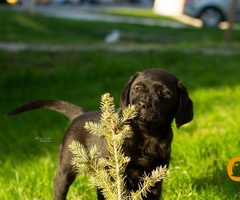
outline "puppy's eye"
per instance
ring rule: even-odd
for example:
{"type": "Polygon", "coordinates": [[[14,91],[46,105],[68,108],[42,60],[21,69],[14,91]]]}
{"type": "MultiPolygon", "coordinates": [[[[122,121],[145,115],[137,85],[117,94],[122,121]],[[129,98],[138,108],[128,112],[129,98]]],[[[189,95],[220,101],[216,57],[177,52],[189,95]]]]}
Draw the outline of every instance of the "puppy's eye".
{"type": "Polygon", "coordinates": [[[137,85],[137,86],[134,87],[134,89],[136,92],[140,90],[141,88],[141,87],[137,85]]]}
{"type": "Polygon", "coordinates": [[[169,93],[165,90],[164,89],[160,90],[160,95],[163,96],[167,96],[168,94],[169,93]]]}

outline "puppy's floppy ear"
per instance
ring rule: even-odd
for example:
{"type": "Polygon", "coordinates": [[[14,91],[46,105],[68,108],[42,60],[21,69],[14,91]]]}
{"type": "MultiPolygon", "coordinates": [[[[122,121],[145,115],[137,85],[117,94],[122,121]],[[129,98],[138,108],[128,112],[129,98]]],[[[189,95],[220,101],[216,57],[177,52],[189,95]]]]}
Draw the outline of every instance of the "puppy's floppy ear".
{"type": "Polygon", "coordinates": [[[130,102],[129,101],[129,95],[132,83],[133,83],[136,78],[137,76],[138,78],[139,73],[136,73],[135,75],[131,77],[129,82],[125,85],[124,90],[122,92],[120,99],[120,106],[122,109],[128,106],[130,102]]]}
{"type": "Polygon", "coordinates": [[[177,114],[176,115],[175,120],[177,127],[178,128],[184,124],[190,122],[193,118],[193,103],[191,99],[189,98],[187,90],[182,84],[180,81],[178,84],[178,86],[181,92],[180,93],[179,105],[177,114]]]}

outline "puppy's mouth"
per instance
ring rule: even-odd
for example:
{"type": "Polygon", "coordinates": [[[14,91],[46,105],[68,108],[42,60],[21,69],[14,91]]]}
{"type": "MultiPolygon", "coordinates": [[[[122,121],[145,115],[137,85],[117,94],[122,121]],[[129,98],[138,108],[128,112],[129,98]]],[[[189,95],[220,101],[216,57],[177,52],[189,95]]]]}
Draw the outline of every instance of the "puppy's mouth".
{"type": "Polygon", "coordinates": [[[145,110],[141,110],[141,109],[137,111],[137,116],[136,114],[135,122],[136,120],[138,124],[145,125],[156,125],[160,123],[160,121],[157,113],[155,112],[145,110]]]}

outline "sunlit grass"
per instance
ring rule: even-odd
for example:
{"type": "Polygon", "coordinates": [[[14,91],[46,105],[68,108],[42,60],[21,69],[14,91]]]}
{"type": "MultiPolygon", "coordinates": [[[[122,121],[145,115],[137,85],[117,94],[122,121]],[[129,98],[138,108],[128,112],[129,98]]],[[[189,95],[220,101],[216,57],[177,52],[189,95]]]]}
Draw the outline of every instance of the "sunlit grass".
{"type": "Polygon", "coordinates": [[[111,8],[102,9],[97,12],[99,12],[107,14],[110,14],[122,16],[138,17],[145,18],[163,19],[173,20],[173,18],[165,16],[161,16],[155,13],[154,12],[151,8],[129,8],[122,8],[118,7],[114,8],[111,7],[111,8]]]}
{"type": "Polygon", "coordinates": [[[239,125],[240,121],[238,117],[238,111],[240,108],[239,100],[240,94],[239,90],[240,86],[238,85],[234,87],[221,87],[217,89],[196,89],[192,94],[195,104],[195,118],[193,122],[182,129],[175,131],[173,146],[172,160],[169,179],[167,179],[165,187],[166,191],[165,199],[220,199],[239,199],[240,195],[239,190],[240,183],[234,182],[230,180],[227,174],[227,165],[230,159],[239,155],[239,150],[240,146],[239,139],[239,125]]]}

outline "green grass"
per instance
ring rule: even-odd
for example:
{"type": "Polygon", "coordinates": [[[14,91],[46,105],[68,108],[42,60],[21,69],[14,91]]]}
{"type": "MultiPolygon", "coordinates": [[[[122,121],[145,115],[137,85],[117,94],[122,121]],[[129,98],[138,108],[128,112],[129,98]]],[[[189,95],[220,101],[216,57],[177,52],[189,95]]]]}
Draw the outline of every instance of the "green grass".
{"type": "MultiPolygon", "coordinates": [[[[57,162],[58,147],[69,124],[65,117],[51,111],[33,111],[9,118],[4,117],[7,112],[20,104],[34,99],[45,98],[56,98],[69,101],[91,110],[99,109],[100,95],[109,91],[117,104],[122,90],[131,75],[147,68],[164,68],[179,77],[188,89],[194,104],[195,117],[193,121],[177,130],[173,122],[174,136],[172,147],[172,157],[169,176],[164,182],[164,200],[180,199],[185,200],[204,200],[208,199],[219,200],[240,199],[240,183],[231,181],[227,175],[227,163],[233,157],[239,156],[240,142],[239,136],[240,128],[239,110],[240,88],[239,78],[240,74],[239,64],[240,60],[239,55],[226,56],[220,55],[207,55],[196,52],[183,52],[176,50],[161,52],[157,51],[116,53],[108,51],[90,51],[44,52],[30,51],[14,52],[1,50],[0,55],[0,103],[1,107],[0,112],[0,199],[6,200],[11,199],[52,199],[52,182],[57,162]],[[50,143],[41,143],[37,138],[37,136],[50,138],[50,143]]],[[[20,26],[17,30],[12,26],[17,33],[13,41],[55,43],[66,40],[61,32],[65,26],[72,26],[73,32],[88,24],[82,22],[76,27],[76,21],[60,20],[38,16],[33,19],[42,24],[44,20],[48,21],[46,27],[53,23],[57,27],[63,27],[59,32],[59,38],[47,33],[44,38],[37,39],[36,32],[30,28],[27,33],[20,26]],[[23,34],[28,34],[28,38],[23,34]]],[[[76,196],[81,195],[87,200],[96,199],[95,189],[89,188],[86,177],[79,177],[69,190],[69,199],[75,199],[76,196]]],[[[191,45],[190,41],[186,41],[187,34],[204,34],[203,30],[193,32],[189,30],[179,30],[185,36],[183,41],[191,45]]],[[[90,27],[96,24],[88,22],[90,38],[95,38],[95,30],[90,27]]],[[[132,30],[138,34],[142,31],[147,31],[142,27],[132,25],[132,30]]],[[[3,31],[2,41],[8,41],[8,34],[3,31]]],[[[69,39],[71,44],[77,38],[77,34],[69,39]]],[[[172,34],[178,35],[178,31],[172,29],[172,34]]],[[[208,41],[216,40],[209,35],[208,41]]],[[[0,15],[4,14],[7,18],[8,14],[1,11],[0,15]]],[[[3,24],[0,29],[7,29],[3,24]]],[[[9,18],[19,14],[13,13],[9,18]]],[[[161,28],[163,32],[170,29],[161,28]]],[[[1,23],[5,23],[0,16],[1,23]]],[[[203,46],[200,39],[199,46],[203,46]]],[[[87,41],[87,36],[82,41],[87,41]]],[[[70,35],[66,31],[66,36],[70,35]]]]}
{"type": "MultiPolygon", "coordinates": [[[[113,23],[93,22],[76,20],[72,20],[50,17],[44,17],[37,15],[29,17],[28,14],[21,12],[15,12],[9,9],[2,9],[0,13],[0,24],[4,24],[4,26],[0,26],[1,37],[1,41],[11,42],[41,44],[68,44],[81,45],[102,44],[105,36],[113,30],[118,30],[123,33],[121,39],[117,44],[136,44],[140,43],[145,44],[154,44],[163,47],[167,47],[169,46],[174,48],[183,47],[188,47],[190,46],[199,48],[199,44],[206,46],[219,48],[220,43],[222,48],[234,48],[237,50],[240,42],[239,29],[234,32],[232,41],[226,44],[223,42],[224,34],[224,30],[214,29],[199,29],[188,27],[180,29],[166,28],[155,26],[136,25],[120,23],[113,23]]],[[[139,12],[131,12],[138,16],[139,16],[139,12]]],[[[125,10],[122,9],[122,12],[117,11],[121,13],[125,10]]],[[[146,11],[147,13],[151,13],[150,11],[146,11]]]]}
{"type": "Polygon", "coordinates": [[[174,20],[170,17],[158,15],[151,10],[153,9],[147,8],[123,8],[119,7],[113,8],[115,7],[109,7],[111,8],[100,9],[98,12],[106,14],[108,14],[122,16],[138,17],[143,18],[161,19],[174,20]]]}

